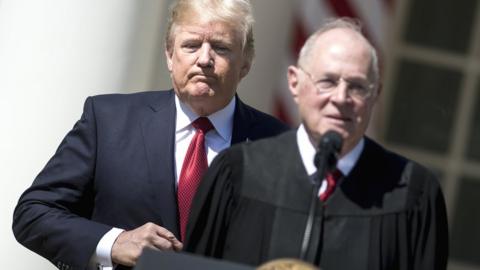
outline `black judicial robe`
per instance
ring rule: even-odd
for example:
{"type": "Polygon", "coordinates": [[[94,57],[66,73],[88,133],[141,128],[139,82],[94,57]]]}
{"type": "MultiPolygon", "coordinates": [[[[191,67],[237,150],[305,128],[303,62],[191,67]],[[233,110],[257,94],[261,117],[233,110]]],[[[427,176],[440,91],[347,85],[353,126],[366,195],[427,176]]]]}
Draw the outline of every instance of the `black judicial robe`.
{"type": "MultiPolygon", "coordinates": [[[[416,269],[420,270],[437,269],[446,269],[448,253],[448,231],[445,205],[443,196],[435,176],[419,164],[384,149],[366,137],[365,148],[351,173],[340,182],[332,196],[324,203],[318,201],[311,246],[308,255],[308,261],[321,266],[322,270],[339,269],[416,269]]],[[[204,177],[195,197],[187,231],[185,251],[252,265],[257,265],[276,258],[287,257],[299,257],[313,185],[302,163],[296,140],[296,131],[291,131],[276,137],[233,147],[219,154],[204,177]]]]}

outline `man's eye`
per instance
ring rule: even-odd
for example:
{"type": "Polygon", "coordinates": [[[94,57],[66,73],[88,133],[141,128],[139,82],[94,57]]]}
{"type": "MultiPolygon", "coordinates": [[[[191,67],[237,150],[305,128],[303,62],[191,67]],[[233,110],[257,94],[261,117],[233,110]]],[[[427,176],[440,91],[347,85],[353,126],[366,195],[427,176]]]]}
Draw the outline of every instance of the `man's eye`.
{"type": "Polygon", "coordinates": [[[200,46],[199,44],[193,43],[186,43],[182,45],[182,48],[187,49],[185,50],[193,51],[199,48],[200,46]]]}
{"type": "Polygon", "coordinates": [[[336,86],[336,82],[334,80],[330,79],[322,79],[318,81],[317,84],[318,87],[324,89],[328,89],[336,86]]]}
{"type": "Polygon", "coordinates": [[[367,87],[365,85],[358,83],[352,83],[349,85],[350,91],[353,91],[359,93],[363,93],[367,91],[367,87]]]}
{"type": "Polygon", "coordinates": [[[219,45],[215,45],[214,47],[213,45],[213,49],[216,50],[214,51],[220,54],[224,54],[229,52],[230,50],[227,46],[219,45]]]}

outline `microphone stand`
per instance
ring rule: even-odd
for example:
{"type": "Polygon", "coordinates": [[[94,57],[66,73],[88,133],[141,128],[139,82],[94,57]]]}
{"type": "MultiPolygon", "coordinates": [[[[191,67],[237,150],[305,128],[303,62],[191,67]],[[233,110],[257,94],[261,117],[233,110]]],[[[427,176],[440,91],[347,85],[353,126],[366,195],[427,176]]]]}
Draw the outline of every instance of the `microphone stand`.
{"type": "Polygon", "coordinates": [[[327,172],[333,171],[336,167],[338,153],[339,153],[343,142],[341,136],[337,133],[333,131],[328,131],[321,137],[318,149],[319,149],[315,155],[314,162],[317,167],[317,175],[314,179],[307,221],[305,229],[301,248],[300,257],[301,260],[307,261],[307,253],[309,249],[311,241],[312,233],[317,205],[319,199],[318,195],[321,184],[327,172]]]}
{"type": "Polygon", "coordinates": [[[314,181],[314,185],[312,191],[309,209],[307,221],[305,229],[301,248],[300,259],[307,261],[307,254],[311,240],[313,226],[318,200],[318,193],[320,188],[320,184],[323,180],[325,175],[325,171],[321,172],[317,169],[318,174],[314,181]]]}

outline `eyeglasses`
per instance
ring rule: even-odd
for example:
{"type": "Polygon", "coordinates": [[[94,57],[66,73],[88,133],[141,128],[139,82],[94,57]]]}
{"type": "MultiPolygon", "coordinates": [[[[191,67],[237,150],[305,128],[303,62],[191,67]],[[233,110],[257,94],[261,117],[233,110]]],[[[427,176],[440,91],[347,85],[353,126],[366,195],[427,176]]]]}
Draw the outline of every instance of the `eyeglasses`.
{"type": "Polygon", "coordinates": [[[331,93],[338,88],[342,81],[346,83],[346,87],[347,95],[353,98],[360,100],[364,100],[368,98],[373,94],[374,90],[374,84],[367,81],[357,80],[352,80],[341,78],[343,77],[336,78],[332,76],[326,76],[317,80],[313,79],[311,74],[301,67],[298,68],[307,75],[307,76],[316,89],[316,94],[327,94],[331,93]]]}

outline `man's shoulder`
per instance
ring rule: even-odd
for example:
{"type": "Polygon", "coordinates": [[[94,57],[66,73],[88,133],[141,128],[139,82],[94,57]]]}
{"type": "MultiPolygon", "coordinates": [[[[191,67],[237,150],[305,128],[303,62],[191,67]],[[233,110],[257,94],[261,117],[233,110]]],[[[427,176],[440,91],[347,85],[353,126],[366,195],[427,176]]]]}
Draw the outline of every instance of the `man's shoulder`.
{"type": "Polygon", "coordinates": [[[225,151],[237,156],[240,152],[242,156],[257,157],[278,158],[289,149],[296,145],[295,137],[297,132],[294,130],[290,130],[280,134],[260,139],[254,141],[250,141],[235,145],[233,145],[225,151]]]}
{"type": "Polygon", "coordinates": [[[271,124],[282,128],[286,130],[290,128],[286,125],[286,124],[275,117],[271,115],[254,108],[240,101],[239,102],[241,107],[244,111],[244,112],[249,114],[250,117],[257,120],[258,123],[267,122],[271,124]]]}
{"type": "MultiPolygon", "coordinates": [[[[215,171],[219,174],[225,173],[232,176],[227,181],[232,181],[238,184],[246,180],[254,185],[261,183],[254,183],[258,178],[254,175],[259,173],[271,171],[273,173],[277,173],[281,171],[276,168],[287,168],[289,164],[293,161],[295,155],[290,153],[296,144],[294,131],[288,131],[279,135],[262,139],[235,144],[219,153],[212,163],[211,167],[216,168],[215,171]]],[[[262,187],[273,178],[262,179],[262,187]]]]}
{"type": "Polygon", "coordinates": [[[395,174],[402,178],[400,181],[407,181],[410,190],[423,190],[431,188],[437,189],[440,188],[437,175],[430,169],[426,166],[411,158],[405,156],[400,153],[390,150],[382,146],[371,139],[367,138],[365,147],[365,151],[368,152],[369,157],[365,157],[372,163],[376,163],[374,166],[381,169],[386,174],[392,175],[395,174]]]}
{"type": "Polygon", "coordinates": [[[251,140],[256,140],[264,138],[273,136],[285,132],[291,128],[286,124],[273,116],[258,110],[242,102],[241,100],[237,99],[237,106],[235,114],[234,125],[234,129],[237,128],[245,129],[241,132],[246,132],[251,140]]]}
{"type": "MultiPolygon", "coordinates": [[[[370,138],[366,138],[365,151],[370,155],[369,159],[370,158],[374,157],[374,160],[377,160],[385,165],[390,164],[400,164],[404,166],[408,165],[413,166],[419,170],[430,171],[429,169],[415,160],[404,155],[400,153],[389,149],[381,145],[372,139],[370,138]]],[[[373,162],[372,158],[370,162],[373,162]]]]}
{"type": "Polygon", "coordinates": [[[371,206],[377,205],[381,207],[373,211],[379,213],[393,213],[402,212],[417,209],[428,199],[441,191],[440,185],[434,173],[425,166],[397,152],[390,150],[369,138],[366,138],[364,149],[359,159],[343,184],[343,190],[348,196],[353,198],[358,195],[356,202],[358,204],[368,205],[368,211],[372,210],[371,206]],[[358,194],[370,194],[367,198],[358,194]]]}
{"type": "Polygon", "coordinates": [[[105,115],[118,118],[124,115],[126,116],[138,113],[157,111],[168,108],[174,109],[174,94],[173,90],[163,91],[149,91],[132,93],[112,94],[105,94],[88,97],[85,103],[84,110],[89,110],[85,108],[90,108],[98,115],[105,115]]]}
{"type": "Polygon", "coordinates": [[[155,100],[172,98],[174,94],[173,90],[156,90],[154,91],[147,91],[128,93],[117,93],[96,95],[90,97],[94,102],[101,103],[109,103],[113,104],[118,103],[128,103],[145,102],[149,101],[153,103],[155,100]]]}

